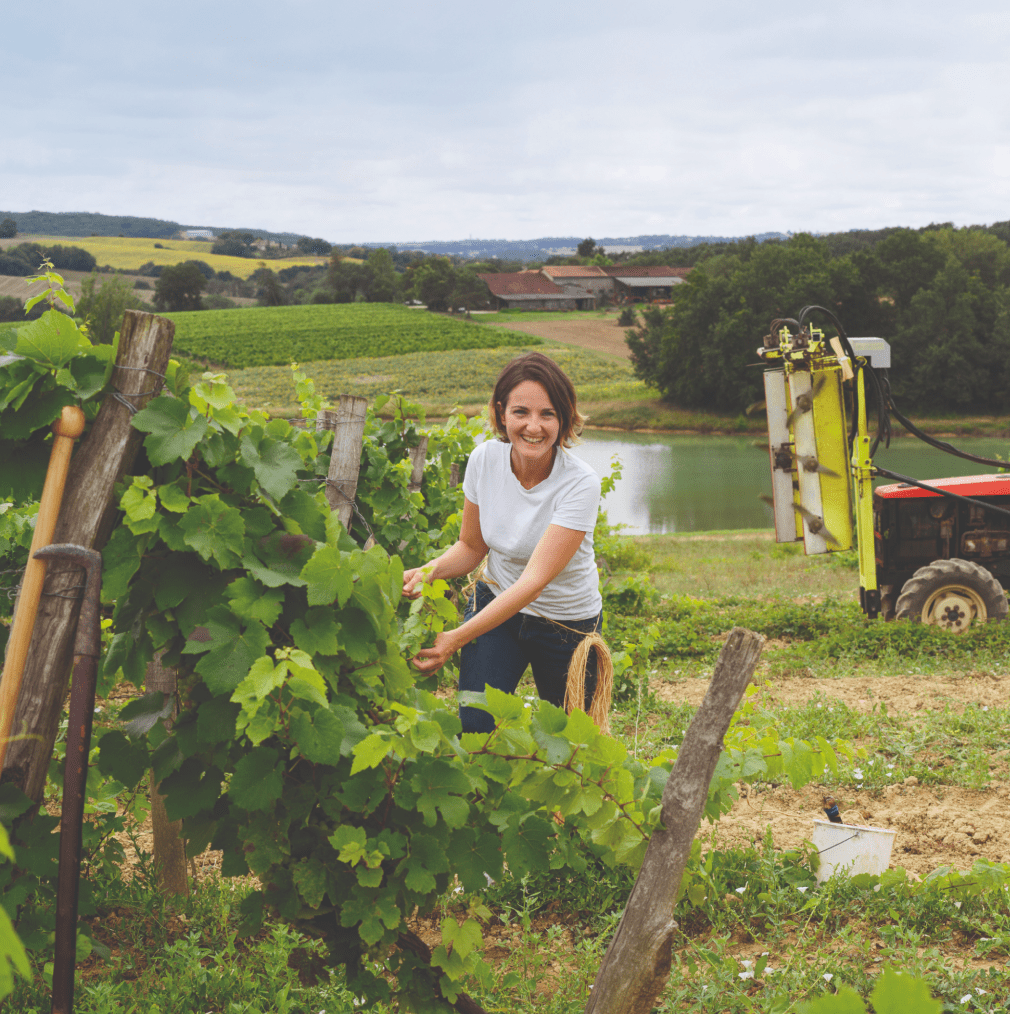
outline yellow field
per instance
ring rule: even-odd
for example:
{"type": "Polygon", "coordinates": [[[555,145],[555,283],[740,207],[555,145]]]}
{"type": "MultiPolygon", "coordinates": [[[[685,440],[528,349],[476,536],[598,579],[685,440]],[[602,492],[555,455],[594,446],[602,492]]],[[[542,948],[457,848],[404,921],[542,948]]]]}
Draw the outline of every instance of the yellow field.
{"type": "MultiPolygon", "coordinates": [[[[45,246],[58,244],[77,246],[93,254],[100,266],[109,265],[115,269],[134,270],[149,261],[157,265],[173,265],[189,259],[203,260],[216,271],[226,270],[241,278],[248,278],[262,263],[254,258],[243,258],[210,254],[212,243],[198,240],[157,240],[145,238],[34,236],[20,233],[16,240],[5,241],[4,246],[28,241],[45,246]],[[161,249],[155,247],[156,242],[161,244],[161,249]]],[[[264,260],[265,265],[276,271],[295,265],[322,265],[328,263],[328,257],[295,256],[287,258],[264,260]]]]}

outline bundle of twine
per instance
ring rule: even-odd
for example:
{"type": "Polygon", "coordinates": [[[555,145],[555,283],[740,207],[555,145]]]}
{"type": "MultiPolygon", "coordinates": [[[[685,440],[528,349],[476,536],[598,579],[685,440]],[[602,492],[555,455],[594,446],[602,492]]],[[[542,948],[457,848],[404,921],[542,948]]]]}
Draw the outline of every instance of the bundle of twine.
{"type": "MultiPolygon", "coordinates": [[[[527,606],[535,615],[565,630],[579,635],[583,638],[576,647],[567,670],[564,709],[568,715],[576,710],[585,712],[586,680],[590,651],[595,650],[597,659],[596,684],[588,712],[589,716],[604,735],[611,735],[609,713],[612,701],[613,683],[613,665],[610,650],[599,631],[595,630],[587,635],[580,631],[539,613],[531,606],[527,606]]],[[[497,587],[497,583],[486,576],[486,557],[471,576],[462,593],[466,600],[475,592],[477,582],[481,581],[497,587]]]]}

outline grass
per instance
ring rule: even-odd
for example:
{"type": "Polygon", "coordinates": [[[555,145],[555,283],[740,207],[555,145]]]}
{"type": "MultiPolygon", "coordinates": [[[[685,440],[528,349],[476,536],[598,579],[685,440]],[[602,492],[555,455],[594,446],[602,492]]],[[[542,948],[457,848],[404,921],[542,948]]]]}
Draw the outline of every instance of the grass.
{"type": "MultiPolygon", "coordinates": [[[[467,406],[473,414],[485,406],[497,375],[505,364],[524,350],[512,344],[497,348],[462,349],[320,362],[304,362],[301,367],[315,382],[317,391],[333,401],[343,392],[371,396],[397,389],[410,399],[422,403],[432,415],[446,414],[454,406],[467,406]]],[[[581,348],[546,342],[537,348],[554,358],[570,375],[582,398],[600,393],[620,397],[646,390],[640,382],[635,382],[626,364],[615,364],[581,348]]],[[[273,415],[294,415],[298,409],[289,367],[260,367],[229,371],[229,379],[239,398],[250,404],[270,409],[273,415]]],[[[512,336],[494,332],[498,341],[512,341],[512,336]]],[[[421,316],[421,310],[405,312],[421,316]]]]}
{"type": "Polygon", "coordinates": [[[99,266],[109,265],[114,269],[135,270],[150,261],[157,265],[168,266],[192,259],[204,261],[216,271],[226,270],[241,278],[247,278],[264,263],[275,271],[297,265],[315,265],[329,263],[327,258],[299,256],[263,261],[259,259],[216,255],[210,252],[213,244],[206,241],[111,237],[56,237],[23,235],[14,242],[33,242],[45,247],[59,244],[76,246],[86,250],[95,257],[99,266]]]}
{"type": "Polygon", "coordinates": [[[174,348],[191,357],[238,368],[349,359],[365,356],[379,357],[455,349],[493,348],[505,342],[518,346],[539,345],[540,339],[527,335],[491,332],[469,323],[393,304],[319,304],[167,313],[176,325],[174,348]]]}

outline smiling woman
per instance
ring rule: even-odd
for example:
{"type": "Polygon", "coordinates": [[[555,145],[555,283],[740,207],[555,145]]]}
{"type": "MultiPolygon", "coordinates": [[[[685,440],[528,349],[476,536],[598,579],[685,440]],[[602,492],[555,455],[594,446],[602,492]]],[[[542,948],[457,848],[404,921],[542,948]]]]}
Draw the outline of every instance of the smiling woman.
{"type": "MultiPolygon", "coordinates": [[[[405,572],[403,594],[416,598],[418,582],[465,575],[484,562],[460,628],[439,634],[433,647],[420,651],[413,663],[424,673],[434,672],[460,649],[460,691],[483,692],[488,686],[513,694],[528,664],[531,668],[540,698],[556,705],[585,709],[604,727],[609,694],[603,685],[597,695],[599,659],[609,660],[599,630],[602,604],[593,548],[593,533],[600,499],[601,479],[589,466],[568,452],[583,424],[572,383],[553,360],[536,351],[512,360],[500,373],[488,408],[498,439],[485,441],[470,457],[464,479],[464,512],[459,542],[425,567],[405,572]]],[[[494,726],[490,714],[464,705],[460,713],[464,732],[490,732],[494,726]]]]}

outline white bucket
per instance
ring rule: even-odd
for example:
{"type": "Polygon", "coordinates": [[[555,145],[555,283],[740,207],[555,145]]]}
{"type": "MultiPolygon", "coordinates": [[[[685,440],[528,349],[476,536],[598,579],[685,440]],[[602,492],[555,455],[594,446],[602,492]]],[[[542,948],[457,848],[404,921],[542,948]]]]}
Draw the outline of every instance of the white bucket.
{"type": "Polygon", "coordinates": [[[852,876],[864,873],[879,876],[888,868],[895,834],[894,830],[858,825],[841,824],[816,819],[811,841],[818,850],[820,863],[816,876],[819,884],[830,878],[838,870],[845,869],[852,876]]]}

